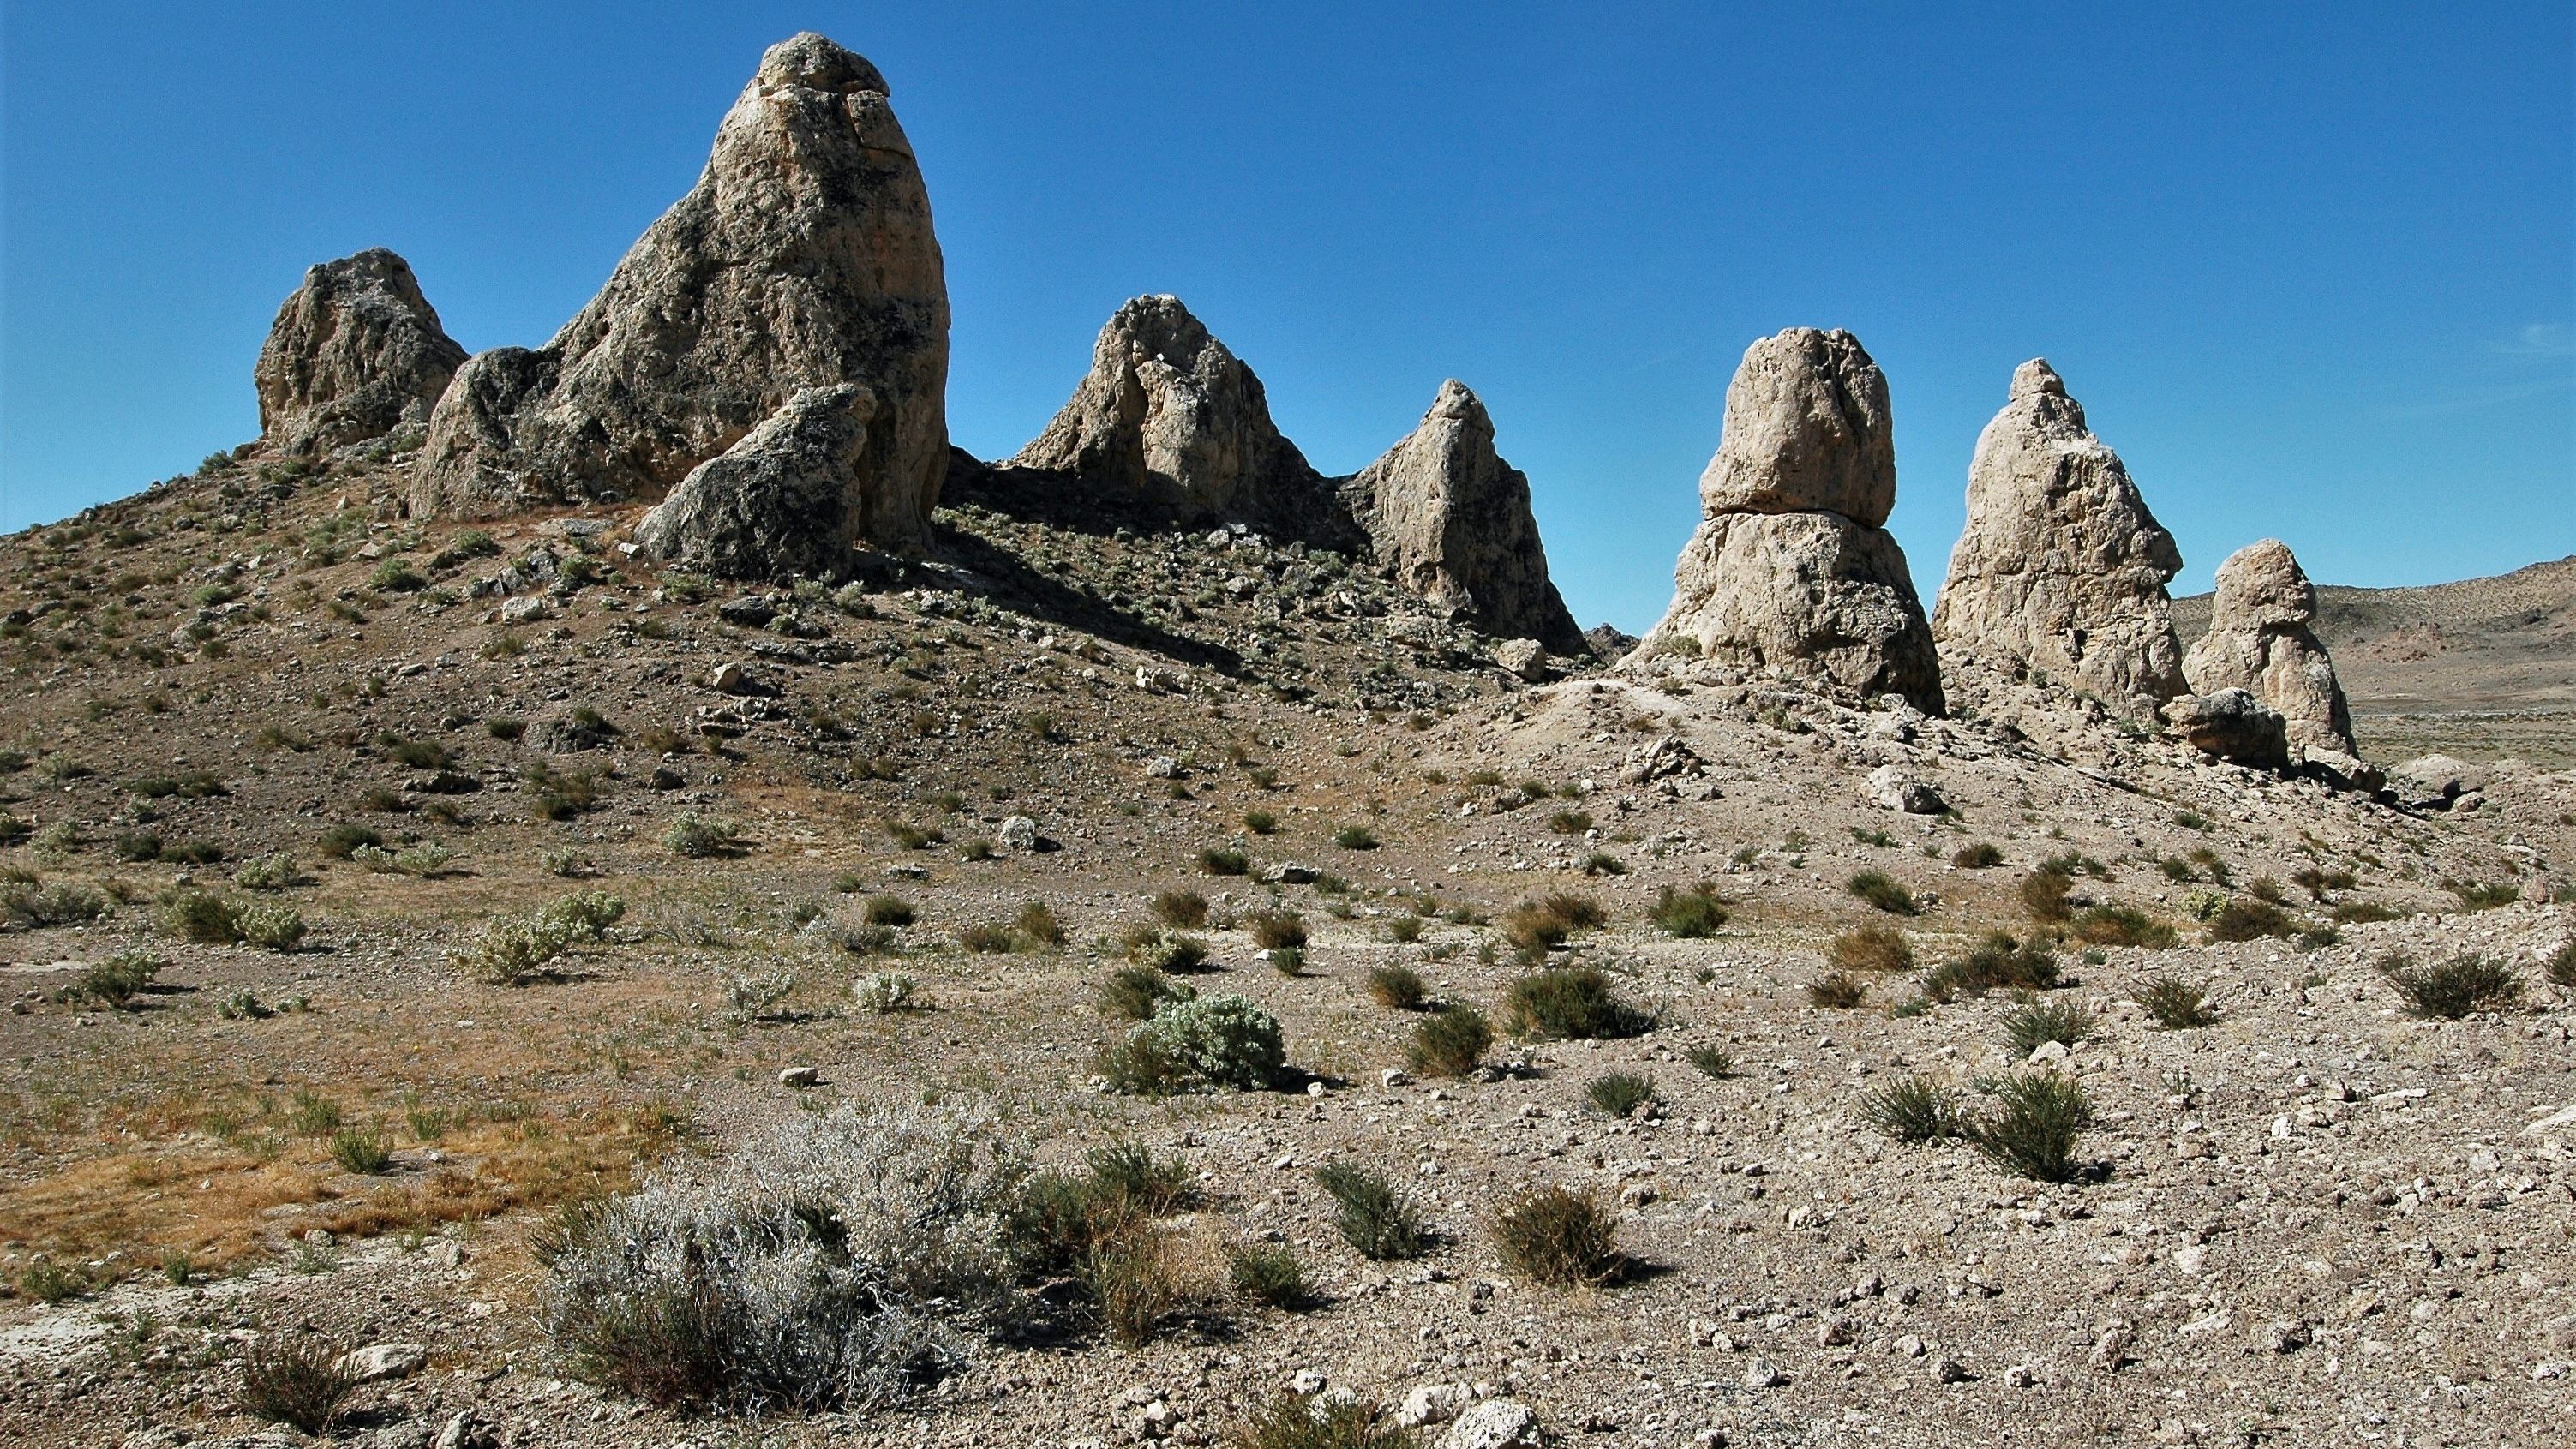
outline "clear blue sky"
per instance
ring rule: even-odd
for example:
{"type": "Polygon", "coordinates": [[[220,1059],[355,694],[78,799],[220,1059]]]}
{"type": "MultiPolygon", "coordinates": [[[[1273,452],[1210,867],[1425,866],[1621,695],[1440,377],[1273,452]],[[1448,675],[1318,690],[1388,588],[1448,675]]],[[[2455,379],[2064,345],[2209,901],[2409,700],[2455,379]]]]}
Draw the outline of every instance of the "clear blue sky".
{"type": "Polygon", "coordinates": [[[1041,427],[1081,375],[1097,325],[1130,294],[1176,291],[1264,377],[1279,424],[1327,472],[1356,470],[1408,428],[1453,374],[1485,396],[1507,457],[1529,472],[1552,565],[1578,617],[1642,628],[1662,610],[1733,366],[1752,337],[1799,323],[1855,330],[1893,381],[1901,493],[1894,525],[1928,603],[1960,523],[1967,458],[2018,360],[2048,355],[2183,544],[2190,590],[2242,542],[2280,535],[2325,582],[2428,583],[2576,552],[2576,200],[2568,4],[2091,6],[696,5],[6,3],[0,330],[0,527],[16,529],[137,488],[257,432],[250,368],[273,311],[310,262],[381,244],[407,255],[452,334],[470,348],[541,342],[591,295],[636,233],[693,182],[721,114],[771,40],[817,28],[880,64],[927,173],[954,304],[951,429],[977,455],[1006,455],[1041,427]]]}

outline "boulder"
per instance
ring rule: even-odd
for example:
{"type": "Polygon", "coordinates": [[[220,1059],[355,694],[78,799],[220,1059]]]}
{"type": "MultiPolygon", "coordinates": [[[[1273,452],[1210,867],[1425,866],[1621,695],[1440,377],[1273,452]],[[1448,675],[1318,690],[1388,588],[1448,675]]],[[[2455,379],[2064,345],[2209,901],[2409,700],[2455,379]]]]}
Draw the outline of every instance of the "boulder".
{"type": "Polygon", "coordinates": [[[849,571],[855,541],[882,533],[886,506],[905,502],[872,495],[872,485],[883,482],[861,466],[868,426],[876,410],[872,393],[856,383],[802,390],[728,450],[694,468],[664,500],[641,517],[634,540],[651,557],[711,576],[737,580],[838,579],[849,571]]]}
{"type": "Polygon", "coordinates": [[[2387,770],[2387,787],[2394,791],[2399,802],[2411,809],[2448,809],[2461,797],[2483,791],[2489,779],[2486,771],[2454,757],[2438,754],[2411,759],[2387,770]]]}
{"type": "Polygon", "coordinates": [[[1516,1400],[1498,1398],[1485,1400],[1460,1412],[1439,1440],[1437,1449],[1534,1449],[1548,1442],[1534,1412],[1516,1400]]]}
{"type": "Polygon", "coordinates": [[[1585,653],[1585,640],[1550,579],[1525,476],[1497,455],[1493,423],[1482,402],[1463,384],[1449,379],[1414,431],[1340,487],[1343,502],[1369,537],[1379,565],[1391,569],[1397,585],[1452,612],[1488,635],[1536,640],[1554,653],[1585,653]]]}
{"type": "Polygon", "coordinates": [[[2357,757],[2348,706],[2326,649],[2309,627],[2316,610],[2315,591],[2288,547],[2268,538],[2240,550],[2223,562],[2217,573],[2208,634],[2189,649],[2183,668],[2195,692],[2244,688],[2283,717],[2291,746],[2357,757]]]}
{"type": "Polygon", "coordinates": [[[2187,695],[2168,703],[2161,712],[2172,734],[2203,753],[2222,760],[2262,769],[2285,770],[2290,765],[2284,719],[2245,689],[2228,687],[2203,695],[2187,695]]]}
{"type": "Polygon", "coordinates": [[[281,305],[254,369],[263,440],[289,454],[320,452],[382,436],[406,423],[424,423],[468,354],[443,329],[404,258],[378,247],[309,268],[301,286],[281,305]]]}
{"type": "Polygon", "coordinates": [[[1331,498],[1331,487],[1274,425],[1260,380],[1174,296],[1138,296],[1118,309],[1096,339],[1091,369],[1047,428],[1001,467],[1056,473],[1064,486],[1188,527],[1244,522],[1277,534],[1350,547],[1360,541],[1356,529],[1331,498]]]}
{"type": "Polygon", "coordinates": [[[822,36],[802,33],[771,48],[723,121],[701,180],[636,241],[597,297],[541,349],[499,348],[468,361],[433,413],[410,499],[415,515],[491,516],[529,507],[586,500],[656,500],[781,410],[804,389],[860,384],[872,399],[854,464],[868,542],[896,550],[919,548],[949,462],[944,411],[949,315],[943,267],[921,174],[876,68],[822,36]]]}
{"type": "Polygon", "coordinates": [[[356,1349],[344,1355],[338,1362],[339,1369],[359,1384],[410,1377],[428,1364],[429,1354],[423,1345],[408,1343],[381,1343],[356,1349]]]}
{"type": "Polygon", "coordinates": [[[1527,682],[1539,682],[1549,677],[1553,670],[1547,651],[1536,639],[1515,638],[1504,641],[1495,648],[1496,664],[1506,672],[1527,682]]]}
{"type": "Polygon", "coordinates": [[[1699,481],[1703,507],[1709,515],[1736,512],[1781,513],[1819,511],[1836,513],[1870,527],[1884,526],[1892,510],[1896,489],[1890,398],[1884,375],[1851,333],[1794,327],[1749,346],[1726,394],[1721,445],[1699,481]]]}
{"type": "Polygon", "coordinates": [[[1940,814],[1946,807],[1936,788],[1899,764],[1889,764],[1878,767],[1866,779],[1866,791],[1872,801],[1883,808],[1910,814],[1940,814]]]}
{"type": "Polygon", "coordinates": [[[1647,668],[1675,653],[1827,683],[1858,696],[1893,693],[1930,714],[1944,708],[1937,652],[1900,548],[1882,527],[1895,497],[1887,383],[1851,334],[1795,328],[1752,345],[1728,390],[1724,437],[1700,484],[1704,519],[1678,559],[1674,602],[1631,660],[1647,668]]]}
{"type": "Polygon", "coordinates": [[[2083,409],[2044,359],[2032,359],[2015,370],[2008,403],[1981,432],[1969,473],[1966,526],[1956,546],[1931,622],[1936,641],[1953,654],[2046,673],[2059,685],[2088,690],[2131,717],[2151,718],[2164,702],[2186,692],[2181,646],[2170,623],[2167,582],[2182,566],[2174,540],[2155,520],[2117,455],[2088,429],[2083,409]]]}

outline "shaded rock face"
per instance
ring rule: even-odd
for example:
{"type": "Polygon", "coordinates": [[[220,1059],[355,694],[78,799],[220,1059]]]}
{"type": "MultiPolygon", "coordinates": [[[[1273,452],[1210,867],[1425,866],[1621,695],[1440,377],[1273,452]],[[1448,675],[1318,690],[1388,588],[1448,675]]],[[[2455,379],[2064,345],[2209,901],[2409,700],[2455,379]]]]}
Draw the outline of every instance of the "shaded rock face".
{"type": "Polygon", "coordinates": [[[1456,612],[1486,634],[1537,641],[1559,655],[1586,653],[1587,643],[1548,576],[1544,551],[1531,507],[1528,479],[1497,455],[1491,419],[1480,400],[1463,384],[1450,379],[1415,430],[1341,487],[1342,499],[1370,537],[1379,563],[1392,569],[1399,587],[1456,612]]]}
{"type": "Polygon", "coordinates": [[[701,180],[636,242],[597,297],[541,350],[499,349],[469,361],[433,415],[412,498],[415,514],[481,516],[555,503],[659,498],[703,462],[725,451],[805,388],[858,383],[874,398],[853,471],[863,480],[871,541],[894,548],[918,546],[948,464],[944,408],[949,316],[942,261],[921,176],[880,74],[867,61],[817,35],[801,34],[772,47],[722,123],[701,180]]]}
{"type": "Polygon", "coordinates": [[[288,453],[319,452],[383,436],[404,423],[422,423],[468,354],[446,334],[403,257],[378,247],[309,268],[301,286],[282,303],[253,371],[264,440],[288,453]]]}
{"type": "Polygon", "coordinates": [[[2348,706],[2326,649],[2309,627],[2316,610],[2315,591],[2289,548],[2268,538],[2235,552],[2217,570],[2209,633],[2191,647],[2183,667],[2195,691],[2243,688],[2283,717],[2291,746],[2357,757],[2348,706]]]}
{"type": "Polygon", "coordinates": [[[2152,718],[2162,703],[2186,691],[2181,647],[2170,622],[2166,583],[2182,566],[2173,538],[2155,520],[2118,457],[2088,429],[2083,410],[2045,360],[2035,359],[2016,369],[2008,402],[1980,435],[1969,475],[1966,524],[1931,621],[1935,639],[1958,656],[2046,672],[2057,683],[2090,691],[2133,717],[2152,718]]]}
{"type": "Polygon", "coordinates": [[[1071,484],[1186,525],[1244,521],[1290,536],[1350,546],[1357,532],[1330,499],[1330,486],[1273,424],[1261,382],[1175,296],[1155,295],[1135,298],[1118,309],[1096,339],[1092,368],[1048,427],[1003,466],[1065,474],[1071,484]]]}
{"type": "Polygon", "coordinates": [[[1704,519],[1677,562],[1675,600],[1636,657],[1680,649],[1733,666],[1776,669],[1864,695],[1894,692],[1928,714],[1943,711],[1939,665],[1931,634],[1900,548],[1882,526],[1895,498],[1888,390],[1883,376],[1850,333],[1794,329],[1752,344],[1728,391],[1725,438],[1701,482],[1704,519]]]}
{"type": "Polygon", "coordinates": [[[871,495],[863,483],[862,457],[876,406],[870,391],[854,383],[803,390],[728,450],[700,465],[640,520],[634,537],[643,550],[657,559],[717,577],[743,580],[834,579],[848,572],[854,540],[874,535],[886,520],[872,518],[889,500],[871,495]]]}
{"type": "Polygon", "coordinates": [[[2283,717],[2242,688],[2225,688],[2198,695],[2185,695],[2166,703],[2161,712],[2172,734],[2187,744],[2215,758],[2262,769],[2285,770],[2291,762],[2283,717]]]}

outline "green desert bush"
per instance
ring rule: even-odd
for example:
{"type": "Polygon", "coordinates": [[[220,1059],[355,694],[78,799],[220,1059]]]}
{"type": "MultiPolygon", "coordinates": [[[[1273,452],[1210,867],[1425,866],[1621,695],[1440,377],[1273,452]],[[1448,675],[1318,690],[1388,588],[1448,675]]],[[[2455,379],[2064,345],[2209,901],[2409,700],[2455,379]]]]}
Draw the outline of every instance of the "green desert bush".
{"type": "Polygon", "coordinates": [[[1998,847],[1988,842],[1976,842],[1961,848],[1952,855],[1952,863],[1960,869],[1986,869],[2002,865],[2005,857],[1998,847]]]}
{"type": "Polygon", "coordinates": [[[1164,1002],[1188,999],[1196,994],[1192,989],[1148,967],[1131,965],[1117,968],[1103,983],[1101,997],[1103,1011],[1114,1017],[1138,1022],[1147,1021],[1164,1002]]]}
{"type": "Polygon", "coordinates": [[[2045,924],[2064,923],[2074,912],[2067,899],[2074,885],[2071,873],[2053,861],[2025,875],[2018,889],[2023,907],[2033,920],[2045,924]]]}
{"type": "Polygon", "coordinates": [[[1418,1433],[1392,1423],[1380,1408],[1356,1398],[1284,1394],[1231,1428],[1221,1439],[1225,1449],[1419,1449],[1424,1441],[1418,1433]]]}
{"type": "Polygon", "coordinates": [[[1964,1129],[1954,1092],[1931,1079],[1919,1075],[1900,1078],[1863,1097],[1859,1113],[1863,1121],[1900,1143],[1921,1144],[1956,1135],[1964,1129]]]}
{"type": "Polygon", "coordinates": [[[2132,997],[2160,1028],[2178,1030],[2207,1025],[2215,1018],[2207,1006],[2207,996],[2203,989],[2175,975],[2161,974],[2144,979],[2135,990],[2132,997]]]}
{"type": "Polygon", "coordinates": [[[1969,952],[1928,972],[1923,981],[1923,992],[1933,1000],[1947,1002],[1961,995],[1981,995],[1992,989],[2045,991],[2060,984],[2060,968],[2054,955],[2035,938],[2025,944],[2002,932],[1987,933],[1969,952]]]}
{"type": "Polygon", "coordinates": [[[1733,1053],[1712,1043],[1692,1047],[1686,1054],[1686,1060],[1710,1079],[1722,1079],[1732,1074],[1736,1065],[1733,1053]]]}
{"type": "Polygon", "coordinates": [[[1507,1023],[1513,1034],[1526,1038],[1603,1039],[1638,1035],[1652,1025],[1651,1019],[1617,997],[1606,974],[1592,965],[1548,967],[1512,981],[1506,996],[1507,1023]]]}
{"type": "Polygon", "coordinates": [[[706,858],[729,853],[739,848],[741,830],[734,822],[693,812],[685,812],[668,823],[663,835],[663,843],[672,853],[687,858],[706,858]]]}
{"type": "Polygon", "coordinates": [[[1151,906],[1154,917],[1165,926],[1180,929],[1198,929],[1206,924],[1209,912],[1208,902],[1205,896],[1195,891],[1177,889],[1161,892],[1154,897],[1151,906]]]}
{"type": "Polygon", "coordinates": [[[1491,1233],[1506,1269],[1542,1285],[1567,1288],[1606,1284],[1620,1275],[1625,1263],[1616,1246],[1616,1218],[1594,1196],[1554,1186],[1528,1191],[1508,1201],[1494,1216],[1491,1233]]]}
{"type": "Polygon", "coordinates": [[[915,907],[909,902],[893,895],[878,895],[868,898],[862,910],[867,924],[888,927],[910,926],[916,918],[915,907]]]}
{"type": "Polygon", "coordinates": [[[1419,973],[1409,966],[1393,964],[1372,968],[1367,979],[1367,988],[1370,995],[1379,1005],[1391,1010],[1420,1010],[1427,1000],[1427,987],[1419,973]]]}
{"type": "Polygon", "coordinates": [[[1729,913],[1721,898],[1710,885],[1703,883],[1681,890],[1667,884],[1659,890],[1657,901],[1649,913],[1653,924],[1670,935],[1688,939],[1703,939],[1716,935],[1729,919],[1729,913]]]}
{"type": "Polygon", "coordinates": [[[1302,950],[1308,942],[1309,934],[1301,916],[1295,911],[1263,910],[1246,917],[1244,923],[1257,946],[1265,950],[1302,950]]]}
{"type": "Polygon", "coordinates": [[[317,1435],[327,1431],[358,1384],[357,1372],[348,1362],[345,1348],[331,1340],[272,1331],[258,1335],[243,1352],[236,1400],[244,1412],[257,1419],[317,1435]]]}
{"type": "Polygon", "coordinates": [[[116,952],[86,967],[76,981],[64,991],[64,996],[86,999],[116,1010],[126,1009],[148,988],[166,963],[160,956],[142,949],[129,947],[116,952]]]}
{"type": "Polygon", "coordinates": [[[2515,1005],[2523,988],[2519,974],[2505,961],[2473,953],[2463,953],[2429,965],[2419,965],[2401,951],[2384,957],[2377,969],[2404,1000],[2410,1013],[2422,1018],[2457,1020],[2479,1011],[2501,1011],[2515,1005]]]}
{"type": "Polygon", "coordinates": [[[1407,1063],[1413,1070],[1429,1075],[1461,1077],[1474,1071],[1493,1042],[1493,1031],[1484,1014],[1471,1006],[1452,1004],[1426,1014],[1417,1024],[1407,1048],[1407,1063]]]}
{"type": "Polygon", "coordinates": [[[1869,989],[1866,982],[1845,972],[1835,971],[1811,981],[1805,991],[1810,1004],[1824,1009],[1845,1010],[1856,1008],[1865,1001],[1869,989]]]}
{"type": "Polygon", "coordinates": [[[2266,900],[2237,898],[2229,900],[2206,920],[2206,937],[2212,943],[2245,942],[2272,937],[2286,937],[2298,934],[2300,928],[2297,922],[2279,907],[2266,900]]]}
{"type": "Polygon", "coordinates": [[[1291,1311],[1307,1306],[1314,1295],[1294,1250],[1282,1244],[1229,1244],[1226,1256],[1229,1283],[1239,1295],[1254,1302],[1291,1311]]]}
{"type": "Polygon", "coordinates": [[[1164,1001],[1117,1046],[1103,1066],[1117,1090],[1153,1093],[1199,1084],[1254,1090],[1271,1087],[1285,1066],[1284,1042],[1277,1018],[1239,995],[1219,994],[1164,1001]]]}
{"type": "Polygon", "coordinates": [[[2169,949],[2177,944],[2179,936],[2171,926],[2155,920],[2136,908],[2106,904],[2094,906],[2074,915],[2068,930],[2077,940],[2094,945],[2169,949]]]}
{"type": "Polygon", "coordinates": [[[344,1170],[361,1175],[378,1175],[386,1171],[392,1160],[390,1142],[381,1131],[346,1126],[334,1133],[329,1144],[332,1157],[344,1170]]]}
{"type": "Polygon", "coordinates": [[[1846,884],[1848,893],[1883,912],[1906,916],[1918,914],[1912,894],[1882,871],[1864,870],[1854,874],[1846,884]]]}
{"type": "Polygon", "coordinates": [[[2008,1048],[2017,1056],[2026,1058],[2047,1043],[2052,1041],[2071,1048],[2090,1037],[2095,1024],[2094,1017],[2080,1005],[2071,1001],[2035,1000],[2016,1007],[2004,1016],[2002,1023],[2008,1048]]]}
{"type": "Polygon", "coordinates": [[[2091,1120],[2091,1106],[2080,1083],[2052,1071],[2013,1075],[1980,1084],[1993,1103],[1969,1120],[1964,1133],[1972,1144],[1998,1167],[2038,1182],[2064,1182],[2074,1179],[2080,1167],[2076,1154],[2078,1136],[2091,1120]]]}
{"type": "Polygon", "coordinates": [[[1613,1072],[1595,1077],[1585,1085],[1586,1100],[1597,1109],[1613,1117],[1628,1118],[1656,1098],[1656,1086],[1650,1078],[1635,1073],[1613,1072]]]}
{"type": "Polygon", "coordinates": [[[1316,1169],[1316,1182],[1335,1203],[1334,1225],[1353,1248],[1374,1261],[1420,1257],[1431,1246],[1432,1234],[1412,1193],[1383,1174],[1347,1161],[1333,1160],[1316,1169]]]}

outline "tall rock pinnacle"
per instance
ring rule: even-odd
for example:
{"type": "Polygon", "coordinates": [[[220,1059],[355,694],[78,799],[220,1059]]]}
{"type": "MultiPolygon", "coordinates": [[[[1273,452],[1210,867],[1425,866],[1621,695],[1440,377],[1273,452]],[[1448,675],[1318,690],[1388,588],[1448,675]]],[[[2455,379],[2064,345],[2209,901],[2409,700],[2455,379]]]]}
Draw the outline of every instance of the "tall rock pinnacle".
{"type": "Polygon", "coordinates": [[[873,543],[902,547],[920,544],[947,464],[944,403],[949,317],[942,262],[922,178],[880,73],[864,59],[810,32],[773,45],[723,121],[701,180],[635,243],[596,298],[541,350],[495,349],[468,362],[434,415],[413,491],[415,513],[479,516],[561,501],[659,498],[699,465],[729,448],[803,389],[858,383],[872,398],[849,486],[865,492],[873,543]]]}
{"type": "Polygon", "coordinates": [[[1549,577],[1525,475],[1497,455],[1491,418],[1473,391],[1451,379],[1414,431],[1341,487],[1344,500],[1372,540],[1379,563],[1393,569],[1399,586],[1464,616],[1482,631],[1499,637],[1536,639],[1552,652],[1575,657],[1589,648],[1549,577]]]}
{"type": "Polygon", "coordinates": [[[1894,505],[1895,475],[1889,397],[1884,376],[1850,333],[1796,328],[1753,343],[1728,389],[1722,441],[1700,484],[1704,518],[1676,564],[1676,595],[1666,615],[1630,659],[1639,662],[1678,649],[1741,668],[1773,668],[1866,696],[1891,691],[1931,714],[1944,708],[1937,655],[1901,550],[1881,525],[1894,505]]]}
{"type": "Polygon", "coordinates": [[[281,306],[253,372],[264,440],[286,452],[322,451],[382,436],[405,422],[423,422],[467,354],[447,335],[403,257],[377,247],[309,268],[302,284],[281,306]]]}
{"type": "Polygon", "coordinates": [[[2015,370],[2008,402],[1980,434],[1969,474],[1966,523],[1931,621],[1935,638],[1956,656],[2045,672],[2067,686],[2089,690],[2135,718],[2153,720],[2160,705],[2185,691],[2180,646],[2170,622],[2166,583],[2182,566],[2174,540],[2154,518],[2117,455],[2089,431],[2083,410],[2045,360],[2032,359],[2015,370]]]}

